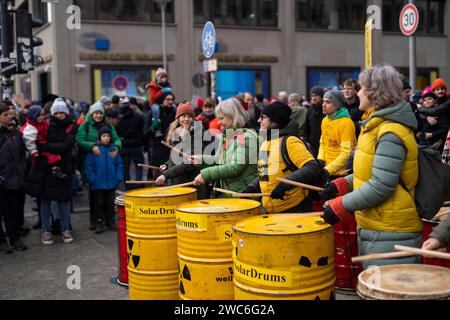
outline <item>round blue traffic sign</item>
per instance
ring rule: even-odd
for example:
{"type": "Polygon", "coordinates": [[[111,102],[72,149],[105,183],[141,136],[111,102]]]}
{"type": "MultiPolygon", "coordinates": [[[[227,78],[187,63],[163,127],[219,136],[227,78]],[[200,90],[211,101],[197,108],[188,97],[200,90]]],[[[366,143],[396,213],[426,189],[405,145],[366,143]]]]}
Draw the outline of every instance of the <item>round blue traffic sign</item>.
{"type": "Polygon", "coordinates": [[[210,59],[213,56],[215,52],[216,40],[216,35],[215,28],[212,22],[208,21],[205,25],[203,30],[202,37],[202,50],[204,55],[206,59],[210,59]]]}

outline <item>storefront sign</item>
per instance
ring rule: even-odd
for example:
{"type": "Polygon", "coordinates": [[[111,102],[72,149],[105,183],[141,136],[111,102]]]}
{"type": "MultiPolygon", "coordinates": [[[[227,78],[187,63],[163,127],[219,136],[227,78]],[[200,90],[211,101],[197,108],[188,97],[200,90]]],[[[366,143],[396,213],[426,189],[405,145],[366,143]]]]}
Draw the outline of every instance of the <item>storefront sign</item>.
{"type": "MultiPolygon", "coordinates": [[[[128,53],[122,53],[100,52],[81,52],[79,56],[81,61],[162,61],[164,57],[160,54],[134,53],[136,54],[128,53]]],[[[169,53],[168,57],[168,61],[175,61],[175,55],[169,53]]]]}
{"type": "MultiPolygon", "coordinates": [[[[278,56],[270,56],[254,55],[256,56],[246,55],[242,56],[238,55],[233,55],[217,54],[216,53],[215,58],[218,62],[233,63],[276,63],[280,60],[278,56]]],[[[199,62],[203,62],[205,59],[203,55],[199,55],[199,62]]]]}

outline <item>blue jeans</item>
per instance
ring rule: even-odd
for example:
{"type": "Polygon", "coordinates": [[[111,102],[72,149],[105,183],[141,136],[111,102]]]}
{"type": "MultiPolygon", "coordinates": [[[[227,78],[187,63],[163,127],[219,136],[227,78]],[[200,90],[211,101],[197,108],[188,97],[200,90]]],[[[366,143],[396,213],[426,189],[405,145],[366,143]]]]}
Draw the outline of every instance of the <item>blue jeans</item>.
{"type": "MultiPolygon", "coordinates": [[[[123,164],[124,176],[124,180],[126,181],[130,180],[130,173],[131,161],[133,161],[135,166],[135,175],[137,181],[142,181],[143,175],[143,169],[136,165],[145,163],[143,149],[144,148],[140,147],[138,148],[134,148],[126,149],[124,148],[121,153],[123,164]]],[[[127,184],[127,191],[129,186],[127,184]]]]}
{"type": "Polygon", "coordinates": [[[152,118],[155,119],[159,119],[160,117],[160,105],[158,104],[153,104],[151,107],[152,118]]]}
{"type": "Polygon", "coordinates": [[[52,201],[42,200],[41,203],[41,212],[42,232],[50,232],[51,206],[55,212],[55,216],[59,215],[61,227],[61,231],[65,231],[69,230],[70,218],[70,202],[53,202],[56,204],[52,206],[52,201]]]}

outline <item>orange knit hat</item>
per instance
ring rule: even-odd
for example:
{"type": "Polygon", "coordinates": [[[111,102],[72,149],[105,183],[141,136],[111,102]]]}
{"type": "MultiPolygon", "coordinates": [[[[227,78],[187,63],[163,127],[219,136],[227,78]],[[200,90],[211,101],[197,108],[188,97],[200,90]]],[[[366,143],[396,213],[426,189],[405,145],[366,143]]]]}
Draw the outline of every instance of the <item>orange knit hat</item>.
{"type": "Polygon", "coordinates": [[[437,89],[438,88],[443,88],[447,89],[447,85],[445,81],[441,78],[437,78],[433,83],[432,85],[432,89],[433,91],[437,89]]]}
{"type": "Polygon", "coordinates": [[[176,119],[177,119],[183,115],[185,114],[189,114],[190,115],[194,118],[195,116],[194,109],[191,104],[180,104],[177,109],[176,115],[176,119]]]}

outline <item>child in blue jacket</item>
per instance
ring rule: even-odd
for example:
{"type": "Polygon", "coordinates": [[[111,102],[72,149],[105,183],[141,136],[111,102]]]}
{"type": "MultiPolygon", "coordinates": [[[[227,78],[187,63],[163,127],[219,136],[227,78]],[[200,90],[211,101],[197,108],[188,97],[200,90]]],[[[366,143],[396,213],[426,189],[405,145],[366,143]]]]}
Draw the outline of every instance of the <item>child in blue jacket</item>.
{"type": "Polygon", "coordinates": [[[115,146],[111,144],[111,130],[106,126],[100,129],[98,133],[99,137],[98,146],[102,155],[98,156],[91,152],[87,155],[85,163],[85,173],[91,189],[91,194],[94,199],[95,207],[94,211],[96,222],[96,226],[95,233],[102,233],[104,230],[104,222],[107,229],[112,231],[117,229],[114,217],[114,205],[115,191],[120,183],[123,179],[123,168],[120,154],[113,158],[109,154],[115,150],[115,146]]]}

